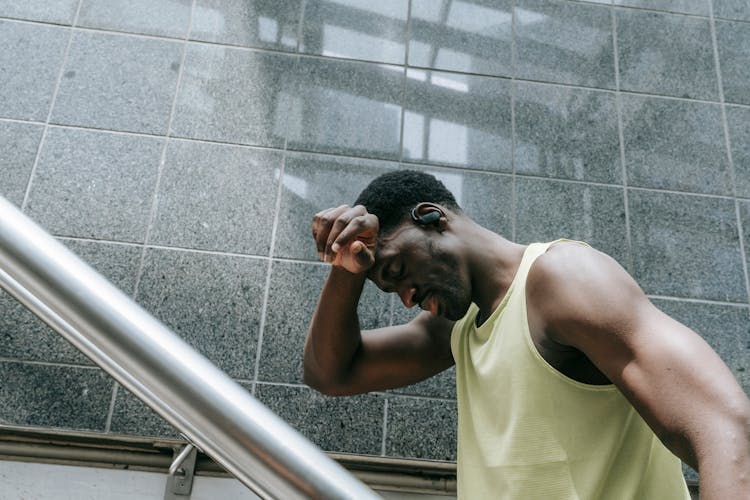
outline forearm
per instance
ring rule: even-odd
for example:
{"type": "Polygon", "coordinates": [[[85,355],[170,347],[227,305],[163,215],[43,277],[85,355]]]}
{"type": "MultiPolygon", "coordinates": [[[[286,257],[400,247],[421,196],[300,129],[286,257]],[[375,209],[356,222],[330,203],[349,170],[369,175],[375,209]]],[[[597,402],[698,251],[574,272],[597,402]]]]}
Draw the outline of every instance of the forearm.
{"type": "Polygon", "coordinates": [[[697,454],[699,460],[698,467],[700,478],[700,494],[702,500],[739,499],[750,500],[750,422],[721,429],[721,434],[714,439],[711,448],[697,454]]]}
{"type": "Polygon", "coordinates": [[[337,266],[333,266],[322,290],[308,333],[304,351],[304,375],[306,383],[323,391],[330,385],[342,381],[350,370],[354,359],[361,343],[361,335],[357,311],[358,302],[364,286],[365,273],[353,274],[337,266]]]}

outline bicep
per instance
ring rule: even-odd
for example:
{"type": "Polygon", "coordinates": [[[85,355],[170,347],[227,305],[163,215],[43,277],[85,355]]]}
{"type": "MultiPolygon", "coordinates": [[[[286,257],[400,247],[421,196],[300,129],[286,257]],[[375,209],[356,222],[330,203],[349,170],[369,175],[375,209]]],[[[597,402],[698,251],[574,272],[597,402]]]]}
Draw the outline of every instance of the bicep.
{"type": "Polygon", "coordinates": [[[413,384],[436,374],[454,365],[450,349],[450,338],[453,322],[439,317],[434,317],[422,311],[415,319],[406,324],[371,330],[362,331],[362,341],[355,355],[347,378],[335,392],[339,396],[395,388],[413,384]]]}
{"type": "Polygon", "coordinates": [[[723,361],[698,334],[665,314],[644,298],[631,320],[618,336],[601,346],[582,346],[588,356],[618,387],[663,442],[687,462],[695,464],[694,444],[717,439],[712,432],[721,432],[721,422],[733,414],[732,406],[741,401],[744,393],[723,361]]]}
{"type": "Polygon", "coordinates": [[[558,340],[579,350],[615,384],[664,443],[684,460],[694,464],[694,451],[703,443],[718,438],[717,433],[722,433],[722,425],[746,403],[746,397],[730,371],[718,356],[698,334],[656,308],[625,270],[610,258],[593,250],[578,251],[581,257],[572,267],[548,273],[549,292],[559,299],[544,308],[549,329],[558,340]]]}

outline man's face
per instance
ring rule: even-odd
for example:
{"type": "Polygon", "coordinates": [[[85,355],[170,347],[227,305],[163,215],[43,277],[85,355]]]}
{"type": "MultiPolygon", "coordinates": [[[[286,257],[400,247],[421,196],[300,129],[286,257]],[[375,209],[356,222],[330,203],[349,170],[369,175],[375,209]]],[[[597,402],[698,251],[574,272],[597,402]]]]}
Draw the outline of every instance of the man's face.
{"type": "Polygon", "coordinates": [[[368,277],[383,291],[398,293],[403,303],[408,307],[418,305],[423,309],[455,321],[463,317],[471,304],[471,285],[468,269],[456,248],[452,248],[450,237],[433,229],[422,228],[411,222],[406,222],[387,235],[380,238],[376,249],[375,264],[368,273],[368,277]]]}

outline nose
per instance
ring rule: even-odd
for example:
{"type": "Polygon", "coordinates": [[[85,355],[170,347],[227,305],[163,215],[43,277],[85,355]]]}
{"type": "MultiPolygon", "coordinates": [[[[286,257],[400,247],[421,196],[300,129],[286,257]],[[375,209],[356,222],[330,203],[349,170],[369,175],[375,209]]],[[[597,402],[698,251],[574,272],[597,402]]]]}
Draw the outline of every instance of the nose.
{"type": "Polygon", "coordinates": [[[414,297],[416,293],[416,289],[412,287],[402,287],[397,290],[397,292],[404,305],[408,308],[412,307],[416,304],[414,301],[414,297]]]}

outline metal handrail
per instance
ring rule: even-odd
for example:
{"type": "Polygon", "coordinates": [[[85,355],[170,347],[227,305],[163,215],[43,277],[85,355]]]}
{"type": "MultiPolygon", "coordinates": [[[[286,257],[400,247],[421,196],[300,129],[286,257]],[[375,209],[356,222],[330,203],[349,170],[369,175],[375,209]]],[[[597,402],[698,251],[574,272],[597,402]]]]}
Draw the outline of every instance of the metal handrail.
{"type": "Polygon", "coordinates": [[[298,498],[363,499],[378,498],[376,494],[254,398],[242,387],[38,226],[0,195],[0,286],[33,312],[182,433],[193,443],[257,494],[265,498],[293,499],[298,498]]]}

